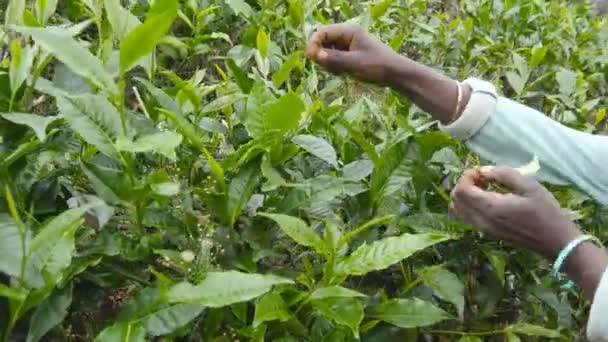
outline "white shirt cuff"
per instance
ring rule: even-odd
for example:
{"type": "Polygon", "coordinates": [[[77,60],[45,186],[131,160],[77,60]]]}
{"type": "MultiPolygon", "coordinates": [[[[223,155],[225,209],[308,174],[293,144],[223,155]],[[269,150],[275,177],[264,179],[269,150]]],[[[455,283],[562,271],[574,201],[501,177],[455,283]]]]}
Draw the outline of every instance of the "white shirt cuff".
{"type": "Polygon", "coordinates": [[[599,285],[596,290],[591,308],[587,326],[587,336],[590,341],[595,342],[607,342],[608,340],[608,270],[606,270],[603,275],[599,285]]]}
{"type": "Polygon", "coordinates": [[[472,92],[469,101],[459,118],[455,121],[447,125],[440,125],[440,129],[444,131],[454,138],[460,140],[467,140],[476,134],[484,125],[494,111],[497,100],[497,95],[495,87],[491,83],[474,78],[469,78],[462,83],[471,86],[472,92]]]}

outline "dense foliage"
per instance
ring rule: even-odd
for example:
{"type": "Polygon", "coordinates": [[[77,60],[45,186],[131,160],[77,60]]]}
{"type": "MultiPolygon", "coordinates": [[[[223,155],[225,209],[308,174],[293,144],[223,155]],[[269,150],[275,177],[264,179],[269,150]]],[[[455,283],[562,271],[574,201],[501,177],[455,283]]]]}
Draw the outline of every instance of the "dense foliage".
{"type": "MultiPolygon", "coordinates": [[[[304,59],[303,48],[315,25],[350,20],[362,24],[396,50],[454,77],[478,76],[494,82],[505,95],[518,99],[573,127],[591,132],[601,132],[606,112],[602,98],[607,94],[607,31],[582,3],[536,0],[462,1],[455,7],[439,1],[387,0],[372,3],[342,0],[160,0],[151,3],[141,0],[4,0],[0,80],[0,335],[6,341],[70,340],[137,341],[159,337],[189,341],[379,341],[444,340],[479,341],[488,338],[511,341],[553,339],[569,341],[583,336],[587,305],[577,289],[562,289],[549,275],[549,265],[533,253],[482,238],[472,228],[446,218],[450,190],[464,168],[481,163],[466,148],[437,130],[435,122],[396,93],[325,73],[304,59]]],[[[581,226],[603,238],[608,215],[575,189],[552,188],[564,206],[570,208],[581,226]]]]}

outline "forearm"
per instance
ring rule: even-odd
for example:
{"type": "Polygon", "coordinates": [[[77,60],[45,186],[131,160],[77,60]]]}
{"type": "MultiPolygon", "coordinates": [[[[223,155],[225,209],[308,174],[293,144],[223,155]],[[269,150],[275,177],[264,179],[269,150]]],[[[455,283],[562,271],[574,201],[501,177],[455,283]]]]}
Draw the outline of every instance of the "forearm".
{"type": "Polygon", "coordinates": [[[608,266],[608,256],[603,248],[597,246],[590,242],[585,242],[573,250],[572,253],[568,256],[564,265],[564,270],[570,278],[574,280],[583,290],[588,298],[592,300],[602,277],[608,266]]]}
{"type": "Polygon", "coordinates": [[[469,100],[471,93],[470,87],[463,85],[461,88],[462,92],[461,97],[460,110],[457,114],[456,110],[458,99],[458,86],[456,81],[444,76],[428,67],[402,56],[395,54],[388,63],[386,82],[388,86],[402,94],[416,104],[418,107],[427,112],[443,124],[447,124],[455,120],[465,107],[469,100]]]}

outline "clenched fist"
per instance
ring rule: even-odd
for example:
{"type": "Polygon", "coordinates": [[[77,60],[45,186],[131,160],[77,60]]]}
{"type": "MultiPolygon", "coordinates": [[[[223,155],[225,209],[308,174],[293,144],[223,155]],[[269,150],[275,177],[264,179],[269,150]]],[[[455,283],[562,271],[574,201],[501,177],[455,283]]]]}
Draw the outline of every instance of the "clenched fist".
{"type": "Polygon", "coordinates": [[[319,28],[309,40],[307,48],[307,56],[315,62],[333,73],[348,73],[364,81],[371,82],[382,85],[388,85],[389,65],[394,62],[397,55],[392,49],[368,33],[363,27],[352,24],[335,24],[319,28]]]}

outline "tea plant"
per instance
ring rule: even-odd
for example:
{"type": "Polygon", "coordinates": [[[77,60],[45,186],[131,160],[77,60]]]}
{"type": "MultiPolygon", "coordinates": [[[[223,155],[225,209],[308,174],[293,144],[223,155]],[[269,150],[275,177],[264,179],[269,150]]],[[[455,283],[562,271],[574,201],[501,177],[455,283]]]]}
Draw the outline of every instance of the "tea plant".
{"type": "MultiPolygon", "coordinates": [[[[478,76],[493,82],[508,96],[532,106],[577,129],[600,133],[605,121],[607,30],[584,4],[542,0],[463,1],[454,9],[439,1],[397,0],[363,3],[340,0],[139,0],[12,0],[4,3],[0,76],[0,256],[0,335],[6,341],[70,340],[123,341],[159,340],[210,341],[321,341],[506,340],[511,341],[552,339],[569,341],[583,336],[587,305],[578,291],[561,289],[549,275],[549,265],[532,253],[481,238],[472,228],[446,217],[450,190],[464,168],[481,162],[464,147],[438,130],[432,119],[394,92],[327,74],[304,59],[303,49],[315,25],[351,20],[365,26],[395,49],[454,77],[478,76]]],[[[572,188],[552,188],[564,206],[572,210],[581,226],[604,239],[607,213],[572,188]]]]}

